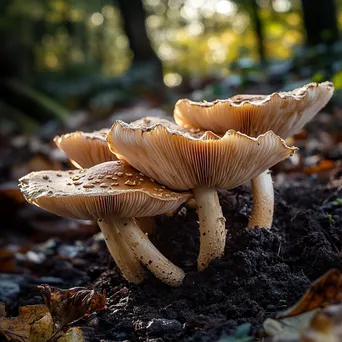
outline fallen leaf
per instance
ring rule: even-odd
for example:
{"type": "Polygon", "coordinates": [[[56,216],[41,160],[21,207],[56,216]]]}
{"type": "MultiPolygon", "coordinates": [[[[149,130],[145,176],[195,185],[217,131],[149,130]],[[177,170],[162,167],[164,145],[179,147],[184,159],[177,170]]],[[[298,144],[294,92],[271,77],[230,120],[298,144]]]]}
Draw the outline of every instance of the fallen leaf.
{"type": "Polygon", "coordinates": [[[308,175],[316,174],[324,172],[329,171],[335,168],[335,162],[331,160],[321,160],[317,165],[306,167],[303,168],[304,173],[308,175]]]}
{"type": "Polygon", "coordinates": [[[289,340],[293,339],[295,340],[299,338],[299,333],[303,330],[309,327],[310,321],[316,311],[312,311],[296,316],[288,317],[278,320],[269,318],[264,321],[263,326],[266,333],[270,336],[274,336],[274,339],[272,339],[272,342],[284,340],[289,340]]]}
{"type": "Polygon", "coordinates": [[[287,310],[278,314],[276,318],[288,317],[293,316],[322,307],[337,303],[342,303],[342,272],[337,269],[332,269],[325,274],[314,282],[301,299],[295,305],[291,307],[287,310]]]}
{"type": "Polygon", "coordinates": [[[308,341],[313,342],[342,342],[342,305],[333,305],[318,311],[311,320],[309,329],[303,331],[300,335],[300,342],[304,342],[308,341]]]}
{"type": "Polygon", "coordinates": [[[9,341],[20,342],[44,342],[53,334],[53,322],[49,311],[46,305],[27,305],[19,308],[19,315],[16,317],[0,317],[0,331],[9,341]]]}
{"type": "Polygon", "coordinates": [[[5,304],[6,303],[0,302],[0,317],[8,315],[7,314],[5,304]]]}
{"type": "Polygon", "coordinates": [[[85,339],[83,333],[82,328],[78,327],[72,327],[68,329],[64,335],[59,338],[58,338],[57,342],[85,342],[85,339]]]}
{"type": "Polygon", "coordinates": [[[25,203],[25,199],[20,191],[18,187],[17,182],[8,182],[0,185],[0,197],[2,197],[2,196],[13,201],[17,204],[21,204],[25,203]]]}
{"type": "Polygon", "coordinates": [[[79,287],[64,290],[57,288],[51,287],[48,285],[40,285],[38,288],[42,295],[45,303],[49,309],[55,324],[59,330],[67,325],[75,322],[84,317],[89,315],[93,312],[103,310],[106,305],[106,295],[93,290],[89,290],[85,288],[79,287]]]}
{"type": "Polygon", "coordinates": [[[15,271],[16,267],[16,261],[14,253],[6,249],[0,249],[0,272],[3,273],[10,273],[15,271]]]}
{"type": "Polygon", "coordinates": [[[279,320],[271,319],[265,320],[263,326],[266,333],[271,337],[270,342],[338,342],[342,341],[342,304],[338,305],[332,305],[321,309],[317,309],[297,316],[287,317],[279,320]]]}

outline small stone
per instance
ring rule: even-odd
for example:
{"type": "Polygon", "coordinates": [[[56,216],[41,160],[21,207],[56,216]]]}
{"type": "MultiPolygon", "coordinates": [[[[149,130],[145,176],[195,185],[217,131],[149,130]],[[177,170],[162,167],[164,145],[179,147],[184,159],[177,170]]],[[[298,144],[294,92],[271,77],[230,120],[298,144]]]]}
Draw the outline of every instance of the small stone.
{"type": "Polygon", "coordinates": [[[9,302],[14,299],[16,298],[20,291],[20,286],[15,281],[7,280],[1,280],[0,293],[0,301],[3,302],[9,302]]]}
{"type": "Polygon", "coordinates": [[[85,189],[90,188],[94,188],[94,185],[92,184],[85,184],[84,183],[83,188],[87,188],[85,189]]]}
{"type": "Polygon", "coordinates": [[[165,335],[166,334],[175,335],[181,331],[182,329],[182,324],[178,321],[174,319],[171,320],[162,318],[154,318],[148,322],[146,330],[148,335],[156,336],[156,337],[165,335]]]}

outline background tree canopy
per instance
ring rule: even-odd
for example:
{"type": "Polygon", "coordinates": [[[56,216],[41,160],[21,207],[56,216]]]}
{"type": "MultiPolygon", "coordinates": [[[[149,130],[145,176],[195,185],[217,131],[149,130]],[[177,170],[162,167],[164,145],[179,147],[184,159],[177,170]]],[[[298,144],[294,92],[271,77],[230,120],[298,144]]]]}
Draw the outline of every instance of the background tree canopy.
{"type": "Polygon", "coordinates": [[[60,119],[66,116],[69,109],[86,108],[99,112],[105,112],[112,109],[114,105],[137,95],[158,89],[161,96],[165,95],[162,85],[180,92],[198,91],[194,93],[194,98],[228,97],[233,86],[243,87],[246,83],[274,82],[280,85],[292,84],[298,81],[334,79],[337,89],[342,85],[342,44],[339,36],[342,26],[342,0],[301,0],[102,0],[1,0],[0,34],[3,45],[0,54],[1,67],[1,89],[0,110],[7,113],[26,114],[39,120],[45,120],[47,113],[60,119]]]}

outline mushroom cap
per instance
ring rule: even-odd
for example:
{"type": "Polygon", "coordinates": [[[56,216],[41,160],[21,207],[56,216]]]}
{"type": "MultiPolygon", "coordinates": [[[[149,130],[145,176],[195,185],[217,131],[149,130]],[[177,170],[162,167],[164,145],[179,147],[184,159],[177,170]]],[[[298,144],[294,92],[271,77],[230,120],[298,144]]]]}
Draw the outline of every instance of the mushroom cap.
{"type": "Polygon", "coordinates": [[[176,209],[192,196],[188,193],[175,193],[142,174],[123,161],[113,161],[100,164],[88,169],[68,171],[45,171],[33,172],[21,178],[19,186],[27,201],[60,216],[82,219],[99,219],[111,216],[128,217],[139,217],[159,215],[176,209]]]}
{"type": "Polygon", "coordinates": [[[234,188],[250,180],[275,164],[293,154],[298,148],[287,146],[283,140],[272,132],[268,132],[256,138],[251,138],[244,134],[231,130],[221,137],[209,131],[204,133],[199,139],[188,133],[167,128],[160,124],[145,128],[128,124],[118,120],[113,125],[107,137],[111,151],[121,158],[129,162],[132,166],[170,188],[180,190],[186,190],[198,187],[234,188]]]}
{"type": "Polygon", "coordinates": [[[212,131],[219,134],[224,134],[228,129],[233,129],[254,137],[271,130],[284,139],[296,133],[324,107],[333,95],[334,88],[332,82],[324,82],[322,83],[311,83],[302,87],[289,92],[284,92],[274,93],[270,95],[237,95],[226,100],[217,100],[213,102],[194,102],[187,99],[179,100],[176,104],[174,112],[174,117],[177,124],[186,128],[198,128],[212,131]]]}
{"type": "Polygon", "coordinates": [[[59,149],[66,153],[73,165],[78,168],[88,168],[107,161],[113,161],[118,159],[109,151],[106,140],[106,136],[109,130],[110,129],[103,129],[90,133],[86,133],[78,131],[54,137],[54,141],[59,149]]]}
{"type": "Polygon", "coordinates": [[[178,125],[174,122],[164,118],[156,117],[152,117],[148,116],[135,121],[130,123],[133,127],[147,128],[160,124],[169,129],[170,130],[179,131],[177,132],[182,132],[185,134],[190,134],[191,136],[199,138],[200,137],[206,132],[198,128],[190,128],[188,129],[178,125]]]}

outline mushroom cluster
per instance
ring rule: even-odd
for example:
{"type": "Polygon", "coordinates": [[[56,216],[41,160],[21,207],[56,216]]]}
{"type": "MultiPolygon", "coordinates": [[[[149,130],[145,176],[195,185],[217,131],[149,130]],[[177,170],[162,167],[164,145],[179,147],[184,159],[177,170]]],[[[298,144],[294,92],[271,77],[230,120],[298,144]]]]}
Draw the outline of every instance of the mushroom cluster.
{"type": "Polygon", "coordinates": [[[91,133],[76,132],[57,137],[53,140],[78,169],[67,171],[49,171],[33,172],[20,179],[20,187],[27,201],[55,214],[72,218],[97,220],[109,250],[123,276],[130,282],[139,283],[144,279],[143,265],[162,281],[171,286],[181,285],[185,273],[161,254],[144,233],[151,230],[151,217],[176,210],[184,203],[194,197],[199,220],[200,248],[197,263],[199,272],[207,267],[211,260],[223,257],[226,238],[226,226],[216,188],[231,189],[252,180],[254,202],[249,227],[270,228],[272,224],[274,199],[272,182],[268,169],[293,154],[298,148],[288,146],[283,139],[295,133],[328,102],[333,92],[333,83],[325,82],[320,84],[313,83],[290,92],[275,93],[269,96],[239,95],[229,99],[197,103],[186,99],[177,101],[174,112],[175,123],[163,118],[147,117],[128,124],[118,119],[111,128],[91,133]]]}

